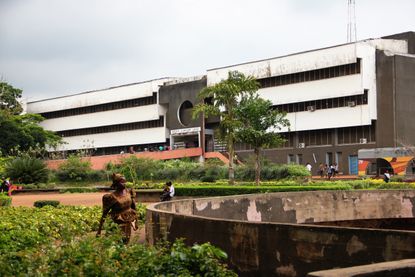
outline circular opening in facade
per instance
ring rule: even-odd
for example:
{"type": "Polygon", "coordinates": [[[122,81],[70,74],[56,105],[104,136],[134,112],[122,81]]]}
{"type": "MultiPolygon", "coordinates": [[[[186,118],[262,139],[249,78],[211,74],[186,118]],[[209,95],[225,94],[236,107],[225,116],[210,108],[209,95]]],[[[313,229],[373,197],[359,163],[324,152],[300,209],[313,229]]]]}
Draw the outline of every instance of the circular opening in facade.
{"type": "Polygon", "coordinates": [[[192,113],[193,105],[190,101],[186,100],[180,106],[178,112],[178,119],[181,125],[182,125],[185,127],[186,127],[191,123],[192,119],[192,113]]]}

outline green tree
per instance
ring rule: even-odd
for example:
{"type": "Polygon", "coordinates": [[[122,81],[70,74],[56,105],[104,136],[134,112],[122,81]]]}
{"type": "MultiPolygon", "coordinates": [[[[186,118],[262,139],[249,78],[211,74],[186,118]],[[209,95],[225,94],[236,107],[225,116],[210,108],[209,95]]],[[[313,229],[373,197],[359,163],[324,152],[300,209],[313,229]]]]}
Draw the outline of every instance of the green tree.
{"type": "Polygon", "coordinates": [[[53,132],[43,129],[39,124],[44,118],[37,114],[12,115],[6,111],[0,110],[0,129],[2,130],[0,133],[0,150],[2,155],[18,155],[19,151],[28,152],[26,151],[36,152],[36,156],[40,156],[45,153],[47,147],[56,147],[63,140],[53,132]]]}
{"type": "Polygon", "coordinates": [[[219,134],[222,140],[226,142],[227,147],[229,154],[229,163],[228,167],[229,173],[229,184],[234,185],[234,155],[235,131],[241,123],[235,113],[235,108],[237,107],[239,99],[244,96],[252,94],[258,90],[259,86],[258,82],[253,77],[245,75],[236,71],[228,72],[228,78],[212,86],[204,88],[199,94],[199,98],[202,102],[194,107],[193,114],[194,119],[201,114],[206,117],[213,116],[220,116],[220,130],[219,134]],[[205,99],[213,98],[213,103],[211,104],[203,102],[205,100],[205,99]]]}
{"type": "Polygon", "coordinates": [[[22,110],[23,110],[19,101],[23,92],[4,82],[0,82],[0,155],[18,155],[21,151],[26,152],[37,153],[33,156],[39,156],[46,153],[46,147],[54,147],[63,142],[61,138],[53,132],[45,130],[38,124],[45,119],[37,114],[21,114],[22,110]]]}
{"type": "Polygon", "coordinates": [[[256,94],[254,94],[242,97],[242,98],[235,110],[235,114],[242,124],[239,127],[235,132],[237,141],[244,142],[251,145],[254,149],[255,159],[255,181],[257,185],[259,185],[261,169],[260,160],[260,154],[262,149],[278,146],[284,143],[285,140],[277,133],[272,132],[281,129],[281,127],[287,127],[290,125],[289,120],[285,118],[286,114],[272,108],[272,102],[261,98],[256,94]]]}
{"type": "Polygon", "coordinates": [[[23,110],[19,100],[22,96],[22,90],[13,87],[7,83],[5,82],[0,82],[0,110],[9,112],[12,114],[16,115],[20,114],[23,110]]]}

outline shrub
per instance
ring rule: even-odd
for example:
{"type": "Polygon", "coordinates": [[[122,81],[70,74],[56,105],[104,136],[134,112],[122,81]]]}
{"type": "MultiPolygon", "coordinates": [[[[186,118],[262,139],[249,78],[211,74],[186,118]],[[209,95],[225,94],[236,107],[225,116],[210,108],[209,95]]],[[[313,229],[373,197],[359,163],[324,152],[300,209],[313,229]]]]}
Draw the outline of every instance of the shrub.
{"type": "Polygon", "coordinates": [[[84,181],[91,170],[91,165],[90,161],[86,160],[84,160],[80,157],[76,155],[70,155],[66,161],[59,166],[59,169],[60,170],[56,171],[56,175],[59,180],[64,182],[67,181],[84,181]]]}
{"type": "Polygon", "coordinates": [[[37,184],[25,184],[22,186],[24,190],[25,189],[53,189],[55,186],[55,184],[49,183],[39,183],[37,184]]]}
{"type": "MultiPolygon", "coordinates": [[[[118,232],[109,232],[114,225],[107,224],[110,220],[106,221],[106,235],[98,238],[88,233],[96,231],[101,213],[101,207],[84,207],[60,206],[56,208],[48,206],[40,209],[6,207],[0,210],[0,228],[2,232],[0,238],[0,276],[237,276],[229,270],[221,262],[228,257],[224,252],[208,243],[191,247],[185,246],[182,241],[150,247],[140,244],[132,243],[128,245],[123,244],[118,232]]],[[[139,209],[139,215],[142,219],[141,211],[145,211],[142,205],[139,209]]]]}
{"type": "Polygon", "coordinates": [[[42,160],[25,156],[21,156],[23,157],[18,157],[6,163],[5,171],[6,175],[10,177],[13,180],[19,183],[24,184],[39,183],[48,181],[48,170],[45,164],[42,160]]]}
{"type": "Polygon", "coordinates": [[[71,188],[65,188],[59,189],[59,192],[62,193],[84,193],[95,192],[99,191],[95,188],[83,187],[75,187],[71,188]]]}
{"type": "Polygon", "coordinates": [[[11,204],[12,198],[10,197],[6,194],[0,193],[0,207],[10,206],[11,204]]]}
{"type": "Polygon", "coordinates": [[[59,206],[60,202],[61,201],[53,200],[39,200],[34,202],[34,207],[41,208],[45,206],[50,206],[55,207],[59,206]]]}
{"type": "Polygon", "coordinates": [[[304,177],[312,175],[310,173],[305,166],[301,165],[291,164],[290,165],[286,165],[288,169],[289,178],[290,177],[304,177]]]}
{"type": "Polygon", "coordinates": [[[200,180],[203,182],[215,182],[216,180],[214,176],[203,176],[200,180]]]}
{"type": "Polygon", "coordinates": [[[402,182],[404,181],[404,177],[402,176],[398,176],[394,175],[396,176],[392,176],[390,180],[390,182],[402,182]]]}

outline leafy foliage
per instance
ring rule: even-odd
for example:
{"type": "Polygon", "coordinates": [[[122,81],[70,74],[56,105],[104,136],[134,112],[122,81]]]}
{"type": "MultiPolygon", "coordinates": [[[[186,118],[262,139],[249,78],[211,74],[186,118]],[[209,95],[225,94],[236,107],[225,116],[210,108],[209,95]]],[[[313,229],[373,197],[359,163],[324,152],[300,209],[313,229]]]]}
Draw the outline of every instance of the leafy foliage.
{"type": "Polygon", "coordinates": [[[6,194],[0,193],[0,207],[6,207],[11,205],[12,200],[13,199],[6,194]]]}
{"type": "Polygon", "coordinates": [[[259,84],[253,77],[249,76],[248,77],[238,71],[228,72],[228,78],[212,86],[204,88],[199,94],[199,98],[203,102],[195,106],[193,113],[194,118],[202,114],[207,117],[212,116],[221,116],[219,131],[219,134],[222,140],[226,143],[229,153],[229,183],[234,184],[234,144],[236,140],[236,131],[241,124],[239,119],[235,112],[239,99],[247,95],[251,95],[258,90],[259,84]],[[205,99],[208,99],[213,97],[213,104],[205,103],[205,99]]]}
{"type": "Polygon", "coordinates": [[[236,195],[249,194],[262,193],[281,192],[304,191],[329,190],[349,190],[352,188],[346,184],[340,184],[332,185],[334,184],[312,185],[300,185],[291,185],[283,186],[285,185],[273,186],[264,185],[258,186],[228,186],[230,185],[223,186],[217,185],[205,186],[188,186],[176,187],[175,192],[176,196],[219,196],[236,195]]]}
{"type": "MultiPolygon", "coordinates": [[[[182,241],[178,241],[171,245],[167,244],[156,247],[149,247],[139,244],[124,245],[118,232],[112,230],[115,225],[107,224],[107,235],[97,238],[89,232],[96,231],[101,213],[101,207],[70,207],[60,206],[56,208],[47,206],[38,209],[28,208],[0,208],[0,260],[2,264],[0,268],[0,276],[236,276],[219,261],[226,258],[226,254],[219,249],[208,244],[196,245],[191,248],[185,246],[182,241]]],[[[144,206],[140,205],[138,214],[143,219],[144,206]]]]}
{"type": "Polygon", "coordinates": [[[22,90],[15,88],[7,83],[5,82],[0,82],[0,110],[2,111],[6,111],[14,115],[16,115],[20,114],[23,110],[19,100],[22,96],[22,90]]]}
{"type": "Polygon", "coordinates": [[[45,206],[50,206],[55,207],[59,206],[60,202],[61,201],[53,200],[38,200],[34,202],[34,207],[41,208],[45,206]]]}
{"type": "Polygon", "coordinates": [[[48,170],[45,164],[42,160],[25,155],[20,157],[15,158],[7,162],[5,168],[5,174],[9,177],[16,182],[23,184],[27,184],[47,182],[48,180],[48,170]]]}
{"type": "Polygon", "coordinates": [[[257,185],[259,185],[261,168],[260,163],[260,159],[261,149],[282,145],[285,140],[277,133],[272,131],[281,129],[281,127],[286,127],[290,125],[288,120],[285,117],[286,113],[281,113],[277,110],[272,109],[272,101],[261,99],[258,94],[252,94],[247,96],[243,96],[235,110],[235,114],[240,120],[242,124],[236,131],[236,140],[253,146],[256,158],[255,161],[255,180],[257,185]]]}
{"type": "Polygon", "coordinates": [[[59,166],[59,170],[55,173],[57,177],[60,181],[83,181],[87,179],[88,173],[92,171],[91,168],[91,161],[82,159],[79,155],[70,155],[66,161],[59,166]]]}
{"type": "Polygon", "coordinates": [[[12,115],[4,111],[0,110],[0,127],[2,131],[0,134],[0,150],[3,155],[10,155],[17,156],[21,151],[25,152],[31,149],[40,149],[39,153],[43,155],[46,153],[45,148],[48,146],[53,147],[62,142],[62,139],[53,132],[45,130],[40,126],[38,125],[44,118],[37,114],[12,115]]]}

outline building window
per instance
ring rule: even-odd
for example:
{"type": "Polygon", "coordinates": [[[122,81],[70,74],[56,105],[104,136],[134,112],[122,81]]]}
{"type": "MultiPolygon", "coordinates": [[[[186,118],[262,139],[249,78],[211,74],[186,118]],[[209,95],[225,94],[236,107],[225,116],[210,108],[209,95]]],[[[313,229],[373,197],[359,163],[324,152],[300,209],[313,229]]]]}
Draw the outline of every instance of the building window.
{"type": "Polygon", "coordinates": [[[356,63],[349,64],[336,66],[301,72],[259,79],[257,80],[260,84],[261,88],[280,86],[285,85],[316,80],[332,78],[354,74],[360,74],[361,69],[361,59],[357,59],[356,63]]]}
{"type": "Polygon", "coordinates": [[[64,117],[79,115],[84,114],[93,113],[112,110],[129,108],[134,107],[148,105],[157,104],[157,94],[155,91],[152,96],[121,101],[103,104],[91,106],[77,108],[57,111],[42,113],[40,114],[46,119],[50,119],[64,117]]]}
{"type": "Polygon", "coordinates": [[[103,133],[117,132],[124,131],[142,129],[151,128],[164,127],[164,117],[162,116],[157,120],[146,121],[140,122],[136,122],[123,124],[95,127],[89,128],[77,129],[61,131],[55,132],[59,135],[63,137],[67,137],[76,136],[96,134],[103,133]]]}
{"type": "Polygon", "coordinates": [[[292,154],[288,154],[287,161],[288,164],[293,164],[297,161],[295,161],[295,156],[292,154]]]}
{"type": "Polygon", "coordinates": [[[297,154],[296,160],[297,164],[303,164],[303,155],[301,154],[297,154]]]}
{"type": "Polygon", "coordinates": [[[318,100],[286,104],[277,105],[273,106],[273,108],[286,113],[299,112],[308,111],[312,106],[314,110],[337,108],[350,106],[353,107],[359,105],[364,105],[368,104],[368,92],[366,89],[363,94],[359,95],[350,96],[318,100]]]}

